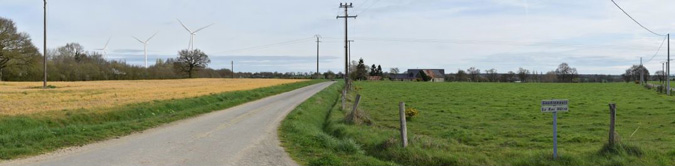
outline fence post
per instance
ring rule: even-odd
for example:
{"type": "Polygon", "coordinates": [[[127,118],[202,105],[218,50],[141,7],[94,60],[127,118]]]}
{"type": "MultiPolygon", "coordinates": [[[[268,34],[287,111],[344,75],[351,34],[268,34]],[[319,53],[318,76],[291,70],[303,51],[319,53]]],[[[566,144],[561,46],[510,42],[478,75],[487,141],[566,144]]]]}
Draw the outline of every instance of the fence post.
{"type": "Polygon", "coordinates": [[[400,128],[401,135],[402,145],[404,148],[407,147],[408,143],[407,138],[407,130],[405,114],[405,104],[404,102],[400,102],[399,105],[400,120],[401,130],[400,128]]]}
{"type": "Polygon", "coordinates": [[[341,96],[342,102],[342,110],[346,110],[346,100],[345,102],[346,94],[346,86],[345,89],[342,90],[342,98],[341,96]]]}
{"type": "Polygon", "coordinates": [[[360,94],[357,94],[354,105],[353,106],[352,112],[351,113],[352,119],[356,119],[357,110],[360,100],[361,97],[360,94]]]}
{"type": "Polygon", "coordinates": [[[610,114],[610,123],[609,134],[609,138],[608,143],[610,147],[615,145],[615,123],[616,109],[616,105],[615,103],[611,103],[609,104],[610,114]]]}

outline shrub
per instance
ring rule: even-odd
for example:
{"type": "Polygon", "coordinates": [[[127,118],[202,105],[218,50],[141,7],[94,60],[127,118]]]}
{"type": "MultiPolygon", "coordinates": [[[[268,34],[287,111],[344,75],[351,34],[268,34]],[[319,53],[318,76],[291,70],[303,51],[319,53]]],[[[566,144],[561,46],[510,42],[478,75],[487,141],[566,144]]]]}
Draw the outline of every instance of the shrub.
{"type": "Polygon", "coordinates": [[[406,108],[405,113],[406,119],[409,120],[418,115],[419,113],[419,111],[417,109],[413,108],[406,108]]]}

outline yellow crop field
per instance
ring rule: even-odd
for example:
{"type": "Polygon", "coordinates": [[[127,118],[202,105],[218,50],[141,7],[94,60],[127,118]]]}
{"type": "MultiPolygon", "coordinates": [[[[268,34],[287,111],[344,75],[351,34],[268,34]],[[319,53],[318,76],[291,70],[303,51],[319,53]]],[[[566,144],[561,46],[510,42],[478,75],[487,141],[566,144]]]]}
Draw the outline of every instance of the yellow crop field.
{"type": "Polygon", "coordinates": [[[0,82],[0,115],[16,115],[67,109],[92,108],[108,108],[133,103],[146,102],[156,100],[162,100],[186,98],[231,91],[246,90],[302,81],[306,80],[272,79],[178,79],[176,80],[142,80],[120,81],[99,81],[77,82],[49,82],[49,84],[57,87],[53,89],[41,89],[43,82],[0,82]]]}

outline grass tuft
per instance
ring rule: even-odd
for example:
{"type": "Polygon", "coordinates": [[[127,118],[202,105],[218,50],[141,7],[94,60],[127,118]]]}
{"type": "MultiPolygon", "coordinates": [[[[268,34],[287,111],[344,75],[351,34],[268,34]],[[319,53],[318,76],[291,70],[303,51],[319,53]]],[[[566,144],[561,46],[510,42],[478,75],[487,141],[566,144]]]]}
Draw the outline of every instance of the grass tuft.
{"type": "Polygon", "coordinates": [[[623,144],[616,144],[611,146],[608,144],[603,145],[603,146],[598,153],[601,155],[605,156],[616,155],[630,155],[634,156],[641,157],[644,153],[641,148],[638,147],[633,145],[623,144]]]}

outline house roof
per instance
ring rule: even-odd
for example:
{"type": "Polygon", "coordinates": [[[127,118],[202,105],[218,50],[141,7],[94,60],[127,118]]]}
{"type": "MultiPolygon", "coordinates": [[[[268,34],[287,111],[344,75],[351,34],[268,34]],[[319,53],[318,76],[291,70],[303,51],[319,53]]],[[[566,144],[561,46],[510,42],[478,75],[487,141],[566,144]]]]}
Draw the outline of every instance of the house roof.
{"type": "Polygon", "coordinates": [[[415,78],[416,78],[420,71],[424,72],[426,75],[432,78],[445,78],[445,76],[444,69],[408,69],[409,76],[415,78]]]}

